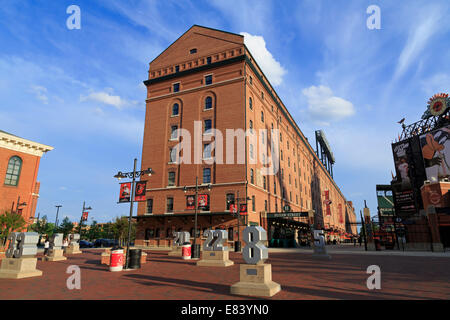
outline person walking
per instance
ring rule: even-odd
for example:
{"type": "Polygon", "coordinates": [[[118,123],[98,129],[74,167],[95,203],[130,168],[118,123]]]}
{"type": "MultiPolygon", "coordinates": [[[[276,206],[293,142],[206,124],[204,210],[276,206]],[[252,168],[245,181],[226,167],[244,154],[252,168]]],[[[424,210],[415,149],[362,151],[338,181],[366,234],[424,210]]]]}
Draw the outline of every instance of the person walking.
{"type": "Polygon", "coordinates": [[[49,240],[48,235],[45,240],[44,247],[44,256],[48,254],[49,248],[49,240]]]}
{"type": "Polygon", "coordinates": [[[69,245],[68,240],[66,237],[63,242],[62,248],[64,251],[65,253],[65,251],[68,246],[69,245]]]}

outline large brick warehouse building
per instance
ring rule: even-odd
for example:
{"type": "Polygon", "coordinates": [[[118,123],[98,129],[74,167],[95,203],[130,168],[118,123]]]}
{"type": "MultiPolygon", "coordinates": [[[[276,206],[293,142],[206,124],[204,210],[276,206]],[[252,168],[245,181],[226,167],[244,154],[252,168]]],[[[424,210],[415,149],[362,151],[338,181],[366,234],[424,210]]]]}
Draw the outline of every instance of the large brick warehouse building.
{"type": "Polygon", "coordinates": [[[241,215],[239,239],[242,239],[243,225],[260,225],[267,229],[269,238],[293,239],[295,231],[299,237],[307,232],[306,218],[294,214],[314,209],[317,227],[327,230],[327,236],[341,240],[357,230],[345,222],[355,222],[356,218],[351,202],[346,200],[330,173],[317,155],[245,45],[244,36],[194,25],[150,63],[149,78],[144,82],[147,88],[146,113],[141,168],[152,168],[154,175],[141,178],[147,180],[146,202],[139,202],[137,219],[138,223],[136,245],[167,246],[172,238],[172,231],[189,231],[192,238],[194,223],[194,206],[189,202],[195,192],[196,176],[199,186],[198,199],[202,201],[198,214],[198,231],[218,228],[228,230],[229,244],[238,239],[237,217],[233,212],[234,206],[247,204],[247,215],[241,215]],[[256,140],[249,135],[241,139],[234,135],[230,140],[227,130],[255,133],[256,140]],[[279,167],[272,175],[263,172],[270,166],[279,167]],[[187,149],[179,146],[184,142],[188,142],[189,138],[193,138],[187,149]],[[276,213],[293,212],[289,218],[276,213]],[[223,154],[218,150],[223,139],[223,154]],[[181,129],[191,135],[180,135],[181,129]]]}
{"type": "Polygon", "coordinates": [[[0,175],[1,179],[0,188],[0,213],[7,211],[13,211],[21,214],[24,218],[27,224],[32,223],[32,220],[35,216],[35,212],[39,195],[40,184],[37,179],[40,161],[43,154],[54,149],[52,147],[25,139],[0,130],[0,175]]]}

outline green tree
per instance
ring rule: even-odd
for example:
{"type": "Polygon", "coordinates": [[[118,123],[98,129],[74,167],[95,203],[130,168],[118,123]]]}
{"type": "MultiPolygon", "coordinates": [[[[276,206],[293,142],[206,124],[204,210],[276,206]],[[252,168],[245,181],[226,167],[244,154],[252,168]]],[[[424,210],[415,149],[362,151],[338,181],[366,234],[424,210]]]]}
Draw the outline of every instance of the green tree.
{"type": "Polygon", "coordinates": [[[0,246],[4,246],[10,233],[13,232],[20,231],[25,227],[26,223],[24,219],[21,214],[13,213],[8,211],[4,211],[4,213],[0,215],[0,246]]]}
{"type": "Polygon", "coordinates": [[[52,236],[55,230],[55,226],[53,223],[49,223],[47,220],[47,216],[45,215],[34,224],[30,226],[31,231],[37,232],[41,235],[45,235],[52,236]]]}
{"type": "MultiPolygon", "coordinates": [[[[129,226],[128,221],[128,217],[117,217],[111,227],[112,230],[111,230],[114,235],[114,239],[119,240],[119,245],[123,245],[126,243],[128,236],[128,228],[129,226]]],[[[136,232],[136,223],[133,219],[131,222],[131,237],[130,242],[134,241],[136,232]]]]}
{"type": "Polygon", "coordinates": [[[64,234],[64,238],[68,236],[68,234],[72,233],[73,229],[73,224],[68,217],[65,217],[62,222],[60,226],[59,225],[56,232],[58,233],[62,233],[64,234]]]}
{"type": "Polygon", "coordinates": [[[103,234],[102,229],[98,224],[96,220],[93,220],[89,230],[87,232],[87,237],[89,241],[92,241],[101,238],[103,238],[103,234]]]}

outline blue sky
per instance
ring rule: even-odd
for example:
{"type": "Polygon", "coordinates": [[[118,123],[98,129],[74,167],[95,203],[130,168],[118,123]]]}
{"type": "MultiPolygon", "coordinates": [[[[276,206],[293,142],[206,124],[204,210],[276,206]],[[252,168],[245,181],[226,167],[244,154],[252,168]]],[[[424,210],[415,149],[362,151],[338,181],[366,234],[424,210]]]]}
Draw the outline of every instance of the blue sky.
{"type": "Polygon", "coordinates": [[[450,87],[450,24],[448,20],[450,5],[449,1],[342,1],[261,1],[218,0],[202,1],[99,1],[20,1],[4,0],[0,10],[0,129],[56,148],[42,157],[38,179],[41,183],[40,197],[36,213],[45,214],[54,221],[57,203],[63,205],[59,214],[79,221],[83,201],[93,208],[91,218],[104,222],[129,213],[129,205],[116,203],[119,187],[113,176],[119,170],[131,172],[134,156],[140,161],[144,123],[146,90],[142,83],[147,77],[148,63],[194,24],[245,34],[251,51],[304,133],[314,147],[314,130],[324,129],[336,159],[334,170],[335,180],[348,200],[352,200],[359,213],[366,199],[373,215],[376,211],[375,184],[389,183],[393,169],[391,143],[400,133],[399,119],[406,117],[406,124],[417,121],[425,110],[427,100],[436,92],[448,92],[450,87]],[[81,8],[81,30],[70,30],[66,27],[67,7],[74,4],[81,8]],[[369,30],[366,25],[368,5],[378,5],[381,10],[381,29],[369,30]]]}

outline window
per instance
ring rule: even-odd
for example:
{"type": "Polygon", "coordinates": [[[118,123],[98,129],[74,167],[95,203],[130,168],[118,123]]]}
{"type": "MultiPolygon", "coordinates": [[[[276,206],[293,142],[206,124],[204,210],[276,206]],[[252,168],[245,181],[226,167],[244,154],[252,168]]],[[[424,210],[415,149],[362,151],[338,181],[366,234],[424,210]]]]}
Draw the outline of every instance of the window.
{"type": "Polygon", "coordinates": [[[274,181],[274,194],[276,194],[277,193],[276,188],[276,181],[274,181]]]}
{"type": "Polygon", "coordinates": [[[205,105],[204,109],[207,110],[211,109],[212,107],[212,98],[208,96],[208,97],[205,98],[205,105]]]}
{"type": "Polygon", "coordinates": [[[289,141],[287,141],[287,148],[289,151],[289,141]]]}
{"type": "Polygon", "coordinates": [[[180,88],[180,83],[177,83],[173,84],[173,92],[179,92],[180,88]]]}
{"type": "Polygon", "coordinates": [[[22,159],[16,156],[12,156],[14,157],[11,157],[8,163],[5,180],[5,185],[17,186],[21,170],[22,164],[22,159]]]}
{"type": "Polygon", "coordinates": [[[209,85],[212,84],[212,75],[209,75],[205,76],[205,85],[209,85]]]}
{"type": "Polygon", "coordinates": [[[252,84],[253,79],[251,75],[249,78],[249,83],[252,84]]]}
{"type": "Polygon", "coordinates": [[[265,112],[261,111],[261,122],[264,122],[264,113],[265,112]]]}
{"type": "Polygon", "coordinates": [[[267,131],[262,131],[261,134],[261,141],[264,146],[265,143],[265,132],[267,131]]]}
{"type": "Polygon", "coordinates": [[[266,176],[264,176],[263,179],[263,189],[266,190],[266,176]]]}
{"type": "Polygon", "coordinates": [[[288,157],[288,167],[290,167],[290,157],[288,157]]]}
{"type": "Polygon", "coordinates": [[[166,212],[169,213],[173,212],[173,198],[167,198],[166,208],[166,212]]]}
{"type": "Polygon", "coordinates": [[[268,203],[266,199],[265,202],[265,209],[264,209],[267,213],[268,209],[268,203]]]}
{"type": "Polygon", "coordinates": [[[147,199],[147,212],[145,213],[153,213],[153,199],[147,199]]]}
{"type": "Polygon", "coordinates": [[[176,140],[178,137],[178,126],[174,125],[176,126],[171,126],[171,134],[170,139],[172,140],[176,140]]]}
{"type": "Polygon", "coordinates": [[[250,183],[254,184],[254,173],[253,169],[250,169],[250,183]]]}
{"type": "Polygon", "coordinates": [[[275,203],[275,212],[278,212],[278,206],[276,202],[275,203]]]}
{"type": "Polygon", "coordinates": [[[169,172],[168,177],[168,186],[174,186],[175,184],[175,172],[169,172]]]}
{"type": "Polygon", "coordinates": [[[261,97],[263,101],[264,99],[264,92],[261,92],[261,97]]]}
{"type": "Polygon", "coordinates": [[[207,131],[212,129],[212,121],[211,119],[208,119],[204,120],[204,132],[208,132],[207,131]]]}
{"type": "Polygon", "coordinates": [[[212,62],[211,58],[212,57],[207,57],[207,64],[211,64],[211,60],[212,62]]]}
{"type": "Polygon", "coordinates": [[[280,133],[280,142],[282,142],[282,133],[280,133]]]}
{"type": "Polygon", "coordinates": [[[292,200],[292,192],[289,192],[289,198],[291,202],[292,200]]]}
{"type": "Polygon", "coordinates": [[[253,108],[252,103],[252,99],[250,96],[249,101],[249,107],[252,111],[253,108]]]}
{"type": "Polygon", "coordinates": [[[249,123],[250,133],[253,133],[253,122],[251,119],[249,123]]]}
{"type": "Polygon", "coordinates": [[[204,168],[203,171],[203,183],[211,183],[211,169],[209,168],[204,168]]]}
{"type": "Polygon", "coordinates": [[[175,72],[178,73],[179,71],[179,66],[176,66],[175,68],[175,72]]]}
{"type": "Polygon", "coordinates": [[[249,153],[250,151],[250,158],[253,159],[254,159],[253,154],[253,146],[251,143],[249,147],[250,147],[249,153]]]}
{"type": "Polygon", "coordinates": [[[226,209],[229,210],[230,210],[230,205],[235,204],[235,195],[232,193],[228,193],[226,196],[226,209]]]}
{"type": "Polygon", "coordinates": [[[281,149],[280,154],[280,159],[283,160],[283,152],[281,149]]]}
{"type": "Polygon", "coordinates": [[[197,49],[195,48],[194,48],[190,50],[190,54],[194,54],[197,53],[197,49]]]}
{"type": "Polygon", "coordinates": [[[172,106],[172,116],[177,116],[179,113],[179,105],[180,104],[176,103],[172,106]]]}
{"type": "Polygon", "coordinates": [[[252,199],[252,211],[256,211],[256,204],[255,197],[253,194],[252,199]]]}
{"type": "Polygon", "coordinates": [[[211,142],[210,144],[206,144],[204,145],[203,156],[204,159],[208,159],[211,158],[211,147],[212,149],[211,142]]]}

